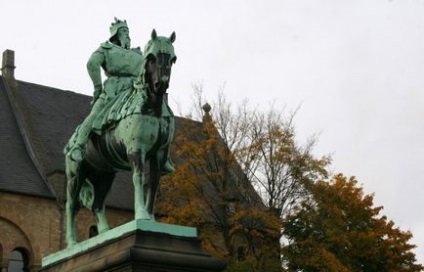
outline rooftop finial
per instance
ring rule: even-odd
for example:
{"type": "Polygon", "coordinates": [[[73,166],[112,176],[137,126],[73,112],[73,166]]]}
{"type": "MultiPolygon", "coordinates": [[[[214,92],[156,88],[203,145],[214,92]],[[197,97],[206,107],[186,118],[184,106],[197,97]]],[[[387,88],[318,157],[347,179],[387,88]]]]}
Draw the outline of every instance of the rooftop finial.
{"type": "Polygon", "coordinates": [[[208,124],[211,123],[212,119],[211,114],[210,116],[211,106],[207,103],[203,105],[202,108],[205,113],[202,119],[204,124],[208,124]]]}
{"type": "Polygon", "coordinates": [[[211,106],[207,103],[203,105],[202,108],[205,112],[205,114],[209,115],[209,113],[211,110],[211,106]]]}

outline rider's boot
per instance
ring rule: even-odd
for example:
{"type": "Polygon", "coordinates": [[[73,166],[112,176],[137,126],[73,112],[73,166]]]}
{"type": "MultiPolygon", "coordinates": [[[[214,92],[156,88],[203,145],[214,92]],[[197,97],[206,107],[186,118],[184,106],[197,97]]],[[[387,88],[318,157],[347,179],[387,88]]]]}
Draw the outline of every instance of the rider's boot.
{"type": "Polygon", "coordinates": [[[81,162],[84,158],[85,154],[84,153],[84,149],[82,145],[76,144],[69,150],[71,159],[77,162],[81,162]]]}
{"type": "Polygon", "coordinates": [[[78,134],[76,136],[75,140],[72,145],[69,151],[68,151],[70,155],[71,159],[77,162],[81,162],[84,159],[85,155],[85,148],[84,148],[88,140],[88,137],[89,133],[87,133],[85,127],[84,129],[84,125],[79,128],[78,134]]]}

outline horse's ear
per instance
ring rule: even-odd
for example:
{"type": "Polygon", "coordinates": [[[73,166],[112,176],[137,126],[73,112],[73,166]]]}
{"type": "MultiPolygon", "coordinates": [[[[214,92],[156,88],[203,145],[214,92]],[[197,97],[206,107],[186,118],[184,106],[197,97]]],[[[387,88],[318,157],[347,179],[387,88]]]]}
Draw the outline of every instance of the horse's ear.
{"type": "Polygon", "coordinates": [[[170,35],[169,39],[172,44],[176,39],[176,35],[175,32],[172,32],[171,37],[170,35]]]}
{"type": "Polygon", "coordinates": [[[155,30],[154,28],[151,34],[151,39],[153,40],[157,38],[157,34],[155,30]]]}

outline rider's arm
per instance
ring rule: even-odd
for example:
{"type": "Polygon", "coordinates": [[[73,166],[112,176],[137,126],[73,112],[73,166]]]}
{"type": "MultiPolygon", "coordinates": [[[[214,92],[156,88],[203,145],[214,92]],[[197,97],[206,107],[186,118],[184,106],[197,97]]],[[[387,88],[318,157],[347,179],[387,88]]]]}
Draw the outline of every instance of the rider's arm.
{"type": "Polygon", "coordinates": [[[105,59],[103,50],[100,49],[94,52],[91,56],[87,63],[87,67],[88,73],[92,81],[94,86],[93,103],[97,100],[102,91],[102,90],[101,67],[104,62],[104,58],[105,59]]]}

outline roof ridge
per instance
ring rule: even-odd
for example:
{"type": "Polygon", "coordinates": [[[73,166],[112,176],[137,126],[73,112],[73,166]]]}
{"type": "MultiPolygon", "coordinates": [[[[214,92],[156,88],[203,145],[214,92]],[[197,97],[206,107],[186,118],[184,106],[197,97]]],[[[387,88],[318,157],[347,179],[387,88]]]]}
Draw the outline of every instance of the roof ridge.
{"type": "Polygon", "coordinates": [[[54,87],[40,84],[26,81],[20,80],[16,80],[17,84],[18,83],[26,84],[34,86],[43,87],[44,90],[42,91],[54,91],[54,90],[77,95],[85,97],[92,97],[89,95],[85,94],[76,92],[71,90],[67,90],[61,89],[57,87],[54,87]]]}

